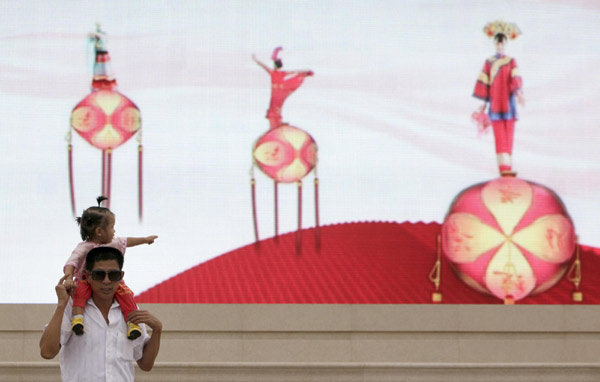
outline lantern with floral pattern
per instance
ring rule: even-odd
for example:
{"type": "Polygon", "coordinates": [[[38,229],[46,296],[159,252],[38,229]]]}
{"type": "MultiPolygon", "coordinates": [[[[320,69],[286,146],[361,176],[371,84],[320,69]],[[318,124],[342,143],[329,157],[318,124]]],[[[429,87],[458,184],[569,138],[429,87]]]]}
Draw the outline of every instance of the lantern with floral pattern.
{"type": "Polygon", "coordinates": [[[253,153],[253,159],[257,166],[268,176],[275,181],[285,183],[289,183],[299,181],[305,176],[315,167],[317,158],[317,147],[313,138],[303,130],[293,126],[287,125],[282,125],[279,127],[268,131],[258,139],[254,146],[253,153]]]}
{"type": "Polygon", "coordinates": [[[575,252],[575,235],[573,223],[559,197],[551,190],[541,185],[512,177],[504,177],[475,185],[464,190],[454,200],[442,226],[442,251],[463,281],[475,289],[493,295],[510,303],[524,298],[529,295],[545,291],[557,283],[565,273],[575,252]]]}
{"type": "MultiPolygon", "coordinates": [[[[252,169],[256,166],[266,175],[274,181],[275,238],[279,234],[278,201],[278,183],[296,183],[298,188],[298,226],[296,238],[298,251],[300,247],[302,218],[302,179],[313,170],[315,174],[314,183],[316,241],[316,245],[320,246],[318,199],[318,179],[316,174],[317,154],[317,146],[315,141],[308,133],[301,129],[284,123],[277,127],[269,130],[265,133],[255,142],[252,153],[253,159],[252,169]]],[[[251,188],[252,192],[252,204],[255,236],[257,243],[259,239],[256,207],[256,194],[254,174],[252,170],[251,188]]]]}
{"type": "MultiPolygon", "coordinates": [[[[71,126],[79,135],[93,146],[102,151],[102,185],[101,194],[108,198],[106,205],[110,206],[112,159],[112,151],[129,140],[133,135],[138,134],[138,181],[139,191],[138,196],[139,216],[142,217],[142,155],[141,132],[141,116],[138,107],[128,98],[116,90],[117,83],[109,68],[110,62],[110,57],[104,43],[104,34],[98,26],[96,32],[90,35],[90,40],[94,45],[95,54],[94,73],[92,83],[92,92],[88,95],[73,108],[71,115],[71,126]]],[[[72,210],[76,214],[74,190],[71,133],[68,133],[69,170],[72,210]]]]}

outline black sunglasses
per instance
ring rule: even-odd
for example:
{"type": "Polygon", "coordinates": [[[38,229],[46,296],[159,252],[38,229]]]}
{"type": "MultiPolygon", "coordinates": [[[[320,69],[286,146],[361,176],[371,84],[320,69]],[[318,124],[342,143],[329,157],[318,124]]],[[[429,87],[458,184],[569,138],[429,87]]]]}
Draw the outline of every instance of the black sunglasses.
{"type": "Polygon", "coordinates": [[[119,270],[111,270],[107,272],[104,270],[92,270],[91,272],[91,276],[93,280],[98,281],[104,281],[107,274],[110,281],[119,281],[121,280],[123,276],[123,272],[119,270]]]}

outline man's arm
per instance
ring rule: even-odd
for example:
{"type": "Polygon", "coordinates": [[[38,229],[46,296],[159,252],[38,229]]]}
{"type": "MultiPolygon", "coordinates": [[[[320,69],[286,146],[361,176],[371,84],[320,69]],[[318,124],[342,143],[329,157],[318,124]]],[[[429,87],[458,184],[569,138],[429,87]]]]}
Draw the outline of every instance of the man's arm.
{"type": "Polygon", "coordinates": [[[143,244],[153,244],[154,240],[158,238],[158,236],[154,235],[150,236],[137,238],[132,237],[128,237],[127,240],[127,247],[132,247],[137,246],[143,244]]]}
{"type": "Polygon", "coordinates": [[[149,326],[152,330],[151,338],[144,346],[142,358],[137,361],[138,366],[145,371],[149,371],[152,369],[160,348],[160,341],[162,330],[162,323],[154,316],[149,312],[145,310],[138,310],[128,314],[129,321],[139,325],[139,324],[144,323],[149,326]]]}
{"type": "Polygon", "coordinates": [[[58,303],[54,313],[49,323],[45,329],[40,340],[40,353],[43,359],[52,359],[57,355],[60,350],[61,325],[63,316],[69,297],[65,287],[63,283],[67,276],[65,275],[60,280],[55,288],[58,299],[58,303]]]}

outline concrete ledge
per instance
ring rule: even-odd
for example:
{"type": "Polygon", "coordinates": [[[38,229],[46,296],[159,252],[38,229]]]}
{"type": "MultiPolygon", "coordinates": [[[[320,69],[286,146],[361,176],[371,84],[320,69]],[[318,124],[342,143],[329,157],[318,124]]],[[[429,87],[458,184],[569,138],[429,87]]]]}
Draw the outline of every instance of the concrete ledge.
{"type": "MultiPolygon", "coordinates": [[[[136,369],[136,381],[157,382],[202,382],[206,381],[275,382],[327,382],[334,381],[363,382],[400,381],[465,382],[496,381],[500,382],[529,381],[560,382],[570,381],[581,382],[597,382],[600,378],[600,364],[530,363],[493,363],[489,364],[475,363],[450,364],[446,363],[417,363],[413,364],[395,363],[164,363],[156,363],[154,370],[148,373],[136,369]]],[[[27,381],[36,382],[60,382],[60,372],[57,363],[30,362],[32,363],[0,363],[0,380],[7,382],[27,381]]]]}
{"type": "MultiPolygon", "coordinates": [[[[592,305],[350,305],[259,305],[143,304],[141,308],[150,310],[163,321],[164,329],[160,353],[154,369],[149,373],[137,370],[137,381],[352,381],[587,381],[600,381],[600,326],[600,306],[592,305]]],[[[18,305],[0,305],[0,381],[60,381],[60,375],[57,360],[45,361],[40,358],[38,344],[42,329],[54,311],[54,305],[46,304],[18,305]]]]}
{"type": "MultiPolygon", "coordinates": [[[[148,309],[163,321],[164,326],[170,331],[194,331],[211,332],[234,331],[265,332],[291,331],[328,332],[384,331],[451,332],[599,332],[600,305],[451,305],[415,304],[399,305],[299,304],[140,304],[140,309],[148,309]]],[[[40,331],[50,318],[54,309],[54,304],[0,304],[0,331],[40,331]]]]}

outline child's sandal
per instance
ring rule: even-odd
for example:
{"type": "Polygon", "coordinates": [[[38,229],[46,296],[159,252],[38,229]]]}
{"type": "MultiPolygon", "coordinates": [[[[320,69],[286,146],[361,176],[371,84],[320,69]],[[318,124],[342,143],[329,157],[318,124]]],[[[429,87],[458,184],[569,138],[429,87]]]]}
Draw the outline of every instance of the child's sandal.
{"type": "Polygon", "coordinates": [[[127,337],[130,340],[134,340],[142,335],[142,332],[140,327],[134,323],[128,322],[128,326],[127,337]]]}
{"type": "Polygon", "coordinates": [[[84,325],[83,318],[79,317],[75,317],[77,318],[73,318],[71,324],[72,324],[71,328],[74,333],[79,336],[83,334],[84,334],[84,325]]]}

